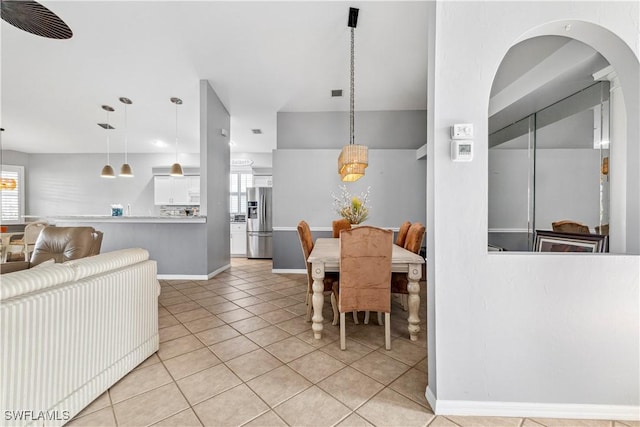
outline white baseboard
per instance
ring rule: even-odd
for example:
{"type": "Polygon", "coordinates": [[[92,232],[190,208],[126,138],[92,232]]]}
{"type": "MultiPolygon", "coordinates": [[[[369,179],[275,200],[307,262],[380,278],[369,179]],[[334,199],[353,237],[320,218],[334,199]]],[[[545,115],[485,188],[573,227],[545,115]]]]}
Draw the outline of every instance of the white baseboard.
{"type": "Polygon", "coordinates": [[[272,273],[277,274],[307,274],[307,270],[305,269],[272,269],[272,273]]]}
{"type": "Polygon", "coordinates": [[[225,271],[231,268],[231,264],[228,264],[208,274],[207,280],[212,278],[225,271]]]}
{"type": "Polygon", "coordinates": [[[573,404],[538,403],[520,402],[494,402],[437,400],[428,386],[424,395],[436,415],[485,416],[543,418],[585,419],[612,420],[640,420],[640,406],[622,405],[573,404]]]}
{"type": "Polygon", "coordinates": [[[198,275],[176,274],[158,274],[157,277],[160,280],[207,280],[209,276],[205,275],[198,275]]]}
{"type": "Polygon", "coordinates": [[[206,275],[199,275],[177,274],[158,274],[157,277],[160,280],[208,280],[223,272],[232,267],[228,264],[206,275]]]}
{"type": "Polygon", "coordinates": [[[434,413],[436,413],[437,400],[431,389],[429,385],[428,385],[425,392],[425,396],[434,413]]]}

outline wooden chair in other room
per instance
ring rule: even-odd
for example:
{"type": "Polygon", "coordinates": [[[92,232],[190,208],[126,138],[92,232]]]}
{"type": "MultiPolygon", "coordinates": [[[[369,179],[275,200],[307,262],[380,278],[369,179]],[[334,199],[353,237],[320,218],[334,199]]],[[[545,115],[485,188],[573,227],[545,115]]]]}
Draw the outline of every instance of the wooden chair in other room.
{"type": "MultiPolygon", "coordinates": [[[[405,249],[415,253],[419,253],[423,241],[426,228],[422,223],[418,222],[411,225],[407,234],[404,247],[405,249]]],[[[404,310],[407,311],[407,297],[409,293],[407,288],[408,282],[407,273],[393,273],[391,279],[391,294],[401,294],[402,300],[402,305],[404,310]]]]}
{"type": "MultiPolygon", "coordinates": [[[[311,264],[307,260],[314,246],[313,237],[309,225],[304,221],[300,221],[297,226],[297,230],[307,270],[308,285],[306,301],[307,306],[306,319],[307,323],[311,321],[311,314],[313,306],[312,302],[313,288],[312,289],[313,279],[311,271],[311,264]]],[[[338,320],[337,304],[333,292],[332,292],[334,283],[338,283],[339,277],[339,273],[326,272],[324,279],[324,292],[327,293],[327,292],[331,293],[331,303],[333,311],[333,324],[336,325],[338,320]]]]}
{"type": "Polygon", "coordinates": [[[343,218],[344,219],[334,220],[332,223],[332,231],[333,229],[332,237],[335,238],[339,238],[340,236],[340,231],[343,230],[347,230],[351,229],[351,224],[348,220],[343,218]]]}
{"type": "Polygon", "coordinates": [[[386,350],[391,350],[390,333],[390,288],[393,235],[392,231],[369,226],[364,226],[343,231],[340,238],[340,275],[339,286],[334,286],[334,292],[338,301],[338,308],[340,319],[340,346],[342,350],[346,350],[345,323],[345,313],[356,311],[375,311],[385,313],[385,346],[386,350]]]}
{"type": "Polygon", "coordinates": [[[552,227],[553,231],[557,232],[561,232],[583,234],[590,234],[589,227],[581,223],[569,220],[563,220],[561,221],[553,222],[552,227]]]}
{"type": "Polygon", "coordinates": [[[408,231],[411,226],[411,222],[407,221],[405,221],[400,227],[398,233],[395,244],[399,246],[404,247],[408,231]]]}

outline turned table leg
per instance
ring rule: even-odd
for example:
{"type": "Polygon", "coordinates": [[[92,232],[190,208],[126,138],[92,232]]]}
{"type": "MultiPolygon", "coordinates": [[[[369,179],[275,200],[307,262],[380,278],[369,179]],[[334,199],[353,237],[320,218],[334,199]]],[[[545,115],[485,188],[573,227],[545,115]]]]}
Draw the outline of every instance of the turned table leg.
{"type": "Polygon", "coordinates": [[[408,323],[409,323],[408,328],[411,341],[417,341],[420,329],[419,322],[419,307],[420,301],[419,292],[420,288],[419,281],[421,277],[422,270],[420,264],[410,264],[408,273],[408,284],[407,286],[409,294],[408,299],[409,312],[408,323]]]}
{"type": "Polygon", "coordinates": [[[312,287],[313,291],[312,302],[313,306],[312,327],[315,339],[322,339],[323,321],[322,313],[324,301],[324,284],[323,282],[325,274],[324,267],[325,269],[324,263],[319,262],[312,264],[312,273],[313,283],[312,287]]]}

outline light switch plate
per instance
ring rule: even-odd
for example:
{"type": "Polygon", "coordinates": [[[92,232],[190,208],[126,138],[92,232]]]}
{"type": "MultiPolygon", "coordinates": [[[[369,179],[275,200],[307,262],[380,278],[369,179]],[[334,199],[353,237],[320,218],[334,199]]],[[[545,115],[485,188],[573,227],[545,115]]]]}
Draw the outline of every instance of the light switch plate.
{"type": "Polygon", "coordinates": [[[461,139],[473,139],[473,124],[469,123],[464,124],[454,124],[451,128],[451,138],[456,140],[461,139]]]}

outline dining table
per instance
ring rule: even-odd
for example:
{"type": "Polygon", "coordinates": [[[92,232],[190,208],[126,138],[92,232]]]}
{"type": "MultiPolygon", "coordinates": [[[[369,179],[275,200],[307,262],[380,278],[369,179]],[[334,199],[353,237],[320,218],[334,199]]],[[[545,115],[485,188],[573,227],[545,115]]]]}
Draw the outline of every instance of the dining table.
{"type": "MultiPolygon", "coordinates": [[[[313,291],[312,302],[313,306],[312,327],[315,339],[322,339],[323,319],[322,313],[324,302],[324,287],[323,280],[326,272],[340,272],[340,238],[318,238],[307,260],[312,266],[311,270],[313,281],[312,287],[313,291]]],[[[406,273],[408,277],[408,329],[411,341],[417,341],[420,330],[419,322],[420,286],[420,281],[422,274],[422,266],[425,262],[423,257],[406,249],[394,244],[392,251],[392,272],[406,273]]]]}

